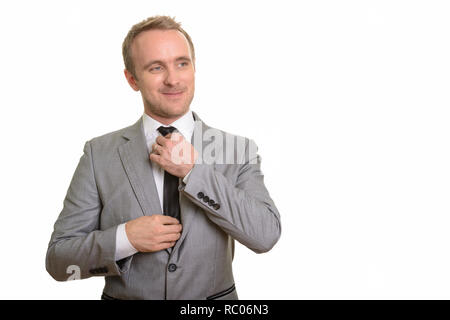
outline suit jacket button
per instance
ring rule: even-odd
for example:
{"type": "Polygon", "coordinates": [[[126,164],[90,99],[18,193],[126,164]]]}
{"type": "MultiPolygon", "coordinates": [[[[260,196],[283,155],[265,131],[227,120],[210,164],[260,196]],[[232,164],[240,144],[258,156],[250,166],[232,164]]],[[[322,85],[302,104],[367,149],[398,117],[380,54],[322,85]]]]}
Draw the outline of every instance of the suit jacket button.
{"type": "Polygon", "coordinates": [[[177,267],[175,264],[169,264],[168,268],[169,272],[173,272],[176,271],[177,267]]]}
{"type": "Polygon", "coordinates": [[[211,207],[212,206],[215,204],[215,201],[212,199],[210,199],[208,203],[211,207]]]}
{"type": "Polygon", "coordinates": [[[204,193],[203,192],[199,192],[197,195],[198,198],[201,199],[204,197],[204,193]]]}
{"type": "Polygon", "coordinates": [[[203,200],[205,203],[209,201],[210,200],[208,196],[204,196],[203,199],[203,200]]]}
{"type": "Polygon", "coordinates": [[[216,211],[217,210],[220,208],[220,204],[217,203],[213,205],[213,207],[216,211]]]}

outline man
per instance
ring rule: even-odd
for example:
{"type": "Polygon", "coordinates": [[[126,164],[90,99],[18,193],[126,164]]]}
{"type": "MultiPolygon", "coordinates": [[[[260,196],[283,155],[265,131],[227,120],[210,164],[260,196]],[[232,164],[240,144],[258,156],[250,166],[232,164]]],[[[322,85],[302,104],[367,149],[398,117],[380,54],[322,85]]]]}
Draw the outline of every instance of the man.
{"type": "Polygon", "coordinates": [[[46,256],[46,269],[58,281],[70,280],[72,272],[77,271],[77,277],[82,279],[97,275],[106,277],[102,299],[237,299],[232,270],[234,239],[258,253],[269,251],[279,239],[281,228],[279,214],[263,183],[263,175],[260,170],[260,158],[256,154],[256,146],[251,140],[231,135],[208,126],[189,108],[194,95],[195,55],[191,38],[172,18],[157,15],[133,26],[123,43],[125,76],[130,86],[141,93],[145,114],[132,126],[93,139],[87,142],[65,198],[63,209],[55,224],[46,256]]]}

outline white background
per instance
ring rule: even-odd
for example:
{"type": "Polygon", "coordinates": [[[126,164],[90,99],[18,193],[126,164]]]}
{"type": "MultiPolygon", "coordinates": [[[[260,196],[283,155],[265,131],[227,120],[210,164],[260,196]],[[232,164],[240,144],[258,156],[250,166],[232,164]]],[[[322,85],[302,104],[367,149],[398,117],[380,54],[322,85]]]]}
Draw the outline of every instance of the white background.
{"type": "Polygon", "coordinates": [[[282,238],[271,252],[259,256],[238,244],[233,266],[240,299],[450,299],[450,293],[450,168],[450,93],[450,5],[446,1],[97,1],[3,1],[0,5],[0,55],[1,156],[0,299],[99,299],[104,283],[103,278],[58,283],[44,270],[47,245],[71,178],[82,152],[84,142],[94,137],[133,124],[144,111],[139,94],[129,88],[123,76],[121,42],[131,26],[149,16],[159,14],[174,16],[192,36],[197,54],[196,94],[192,107],[208,125],[254,139],[259,147],[266,184],[282,216],[282,238]]]}

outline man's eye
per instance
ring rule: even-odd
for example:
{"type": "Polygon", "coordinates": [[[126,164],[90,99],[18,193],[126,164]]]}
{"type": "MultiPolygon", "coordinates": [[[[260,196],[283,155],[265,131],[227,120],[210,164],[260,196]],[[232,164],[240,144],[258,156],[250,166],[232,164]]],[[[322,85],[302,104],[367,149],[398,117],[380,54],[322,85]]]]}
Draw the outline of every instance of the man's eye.
{"type": "Polygon", "coordinates": [[[162,67],[160,66],[155,66],[151,68],[150,67],[150,72],[158,72],[162,70],[162,67]]]}
{"type": "Polygon", "coordinates": [[[180,62],[179,65],[181,67],[187,66],[188,64],[188,62],[180,62]]]}

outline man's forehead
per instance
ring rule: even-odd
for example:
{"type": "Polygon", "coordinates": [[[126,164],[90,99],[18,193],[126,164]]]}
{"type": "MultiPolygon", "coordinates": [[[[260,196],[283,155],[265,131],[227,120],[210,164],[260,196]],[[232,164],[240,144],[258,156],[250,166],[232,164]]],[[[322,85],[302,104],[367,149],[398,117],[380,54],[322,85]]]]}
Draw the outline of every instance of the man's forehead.
{"type": "Polygon", "coordinates": [[[156,60],[171,60],[176,59],[181,56],[188,56],[192,59],[188,41],[184,35],[179,30],[161,30],[158,29],[154,30],[150,30],[140,33],[135,39],[132,45],[133,56],[138,59],[142,63],[147,63],[149,59],[156,60]]]}
{"type": "Polygon", "coordinates": [[[135,41],[133,41],[133,46],[138,47],[144,47],[145,49],[162,47],[170,45],[178,45],[183,48],[185,45],[188,50],[189,48],[189,44],[186,38],[180,31],[176,30],[162,30],[156,29],[154,30],[149,30],[141,32],[140,34],[136,36],[135,41]]]}

